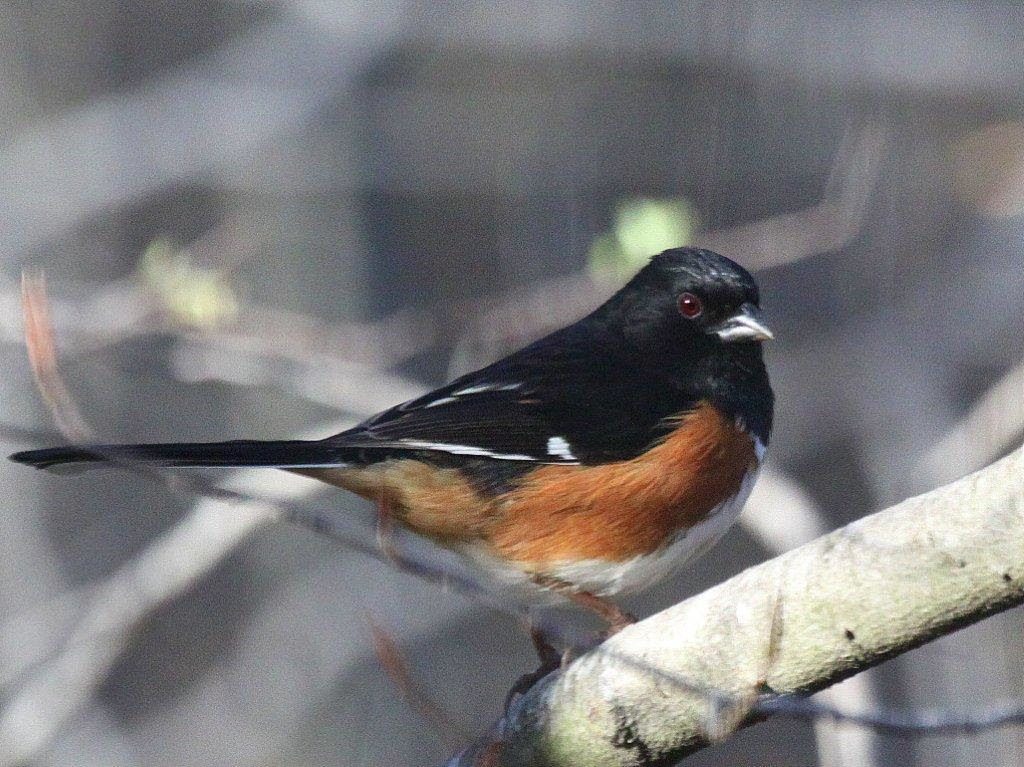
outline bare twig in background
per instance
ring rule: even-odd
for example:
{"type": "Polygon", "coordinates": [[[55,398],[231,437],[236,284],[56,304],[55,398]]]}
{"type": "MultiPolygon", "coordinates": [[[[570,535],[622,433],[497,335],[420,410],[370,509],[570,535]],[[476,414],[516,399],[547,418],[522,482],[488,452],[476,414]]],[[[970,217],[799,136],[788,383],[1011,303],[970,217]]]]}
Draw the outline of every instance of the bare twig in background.
{"type": "Polygon", "coordinates": [[[401,562],[401,557],[395,537],[396,528],[392,502],[387,493],[383,491],[379,500],[375,505],[375,535],[377,546],[384,556],[394,563],[401,562]]]}
{"type": "Polygon", "coordinates": [[[926,454],[921,468],[936,478],[947,478],[955,474],[976,470],[990,461],[1024,432],[1024,361],[1008,372],[976,401],[967,414],[937,443],[926,454]]]}
{"type": "MultiPolygon", "coordinates": [[[[204,329],[188,328],[169,314],[157,295],[132,277],[100,285],[76,285],[77,292],[86,291],[85,298],[53,297],[49,300],[55,330],[65,341],[65,352],[71,356],[78,356],[134,338],[160,334],[174,334],[194,344],[208,338],[214,343],[243,348],[261,347],[268,355],[304,359],[314,356],[385,368],[402,363],[412,355],[432,346],[436,340],[435,319],[429,311],[411,309],[399,311],[375,321],[330,323],[292,311],[250,303],[240,306],[236,316],[230,320],[204,329]]],[[[0,340],[19,344],[25,341],[22,323],[18,319],[21,294],[17,285],[0,278],[0,340]]]]}
{"type": "MultiPolygon", "coordinates": [[[[812,207],[793,213],[776,216],[732,228],[700,234],[694,244],[712,249],[739,260],[752,270],[771,268],[840,249],[849,243],[861,229],[887,146],[887,131],[881,124],[870,124],[847,133],[833,164],[833,170],[822,200],[812,207]]],[[[470,315],[475,317],[455,354],[452,370],[462,372],[479,358],[492,358],[512,347],[575,320],[598,305],[608,289],[584,272],[541,283],[511,296],[493,297],[480,302],[470,315]]]]}
{"type": "MultiPolygon", "coordinates": [[[[170,327],[169,321],[160,317],[159,308],[154,300],[132,280],[121,280],[98,285],[88,285],[88,297],[84,299],[72,299],[62,295],[49,300],[55,332],[64,340],[66,352],[73,354],[83,353],[150,332],[167,331],[170,327]]],[[[25,340],[24,328],[20,318],[21,292],[16,281],[0,278],[0,339],[8,343],[24,344],[25,340]]]]}
{"type": "Polygon", "coordinates": [[[371,366],[314,350],[308,350],[284,335],[251,333],[243,336],[228,332],[213,331],[191,339],[182,339],[173,350],[172,361],[176,375],[183,381],[196,381],[211,379],[249,385],[273,385],[312,401],[358,415],[364,416],[419,395],[426,389],[423,385],[371,366]]]}
{"type": "MultiPolygon", "coordinates": [[[[784,705],[788,695],[816,690],[943,634],[1024,601],[1024,520],[1018,512],[1024,495],[1024,448],[975,475],[861,520],[801,548],[749,570],[685,602],[624,630],[562,672],[542,682],[515,705],[500,728],[501,765],[633,765],[640,754],[645,763],[669,763],[709,742],[705,724],[709,705],[740,704],[754,691],[768,695],[747,709],[747,724],[784,705]],[[778,610],[774,609],[776,589],[781,589],[783,624],[775,662],[764,680],[761,662],[778,610]]],[[[995,725],[1022,721],[1023,708],[988,717],[995,725]]],[[[473,764],[480,748],[468,750],[450,764],[473,764]]],[[[893,722],[894,730],[909,722],[893,722]]]]}
{"type": "Polygon", "coordinates": [[[769,463],[760,473],[746,508],[740,518],[740,524],[771,553],[780,554],[804,544],[827,533],[829,529],[825,516],[805,490],[794,480],[777,470],[769,463]],[[778,512],[784,508],[784,515],[778,512]]]}
{"type": "MultiPolygon", "coordinates": [[[[68,695],[69,702],[77,699],[80,704],[88,699],[92,689],[103,677],[102,671],[117,657],[118,647],[131,628],[158,604],[184,588],[183,584],[198,576],[243,537],[246,531],[280,516],[282,509],[269,509],[242,524],[235,534],[212,539],[215,550],[220,540],[224,547],[195,563],[196,567],[186,579],[170,577],[163,586],[146,595],[145,604],[121,611],[110,622],[97,624],[90,617],[95,605],[123,598],[117,594],[123,590],[123,582],[134,578],[130,571],[149,572],[145,565],[151,555],[159,560],[159,548],[142,557],[124,572],[120,571],[101,588],[93,591],[82,610],[83,620],[66,645],[67,649],[51,660],[44,663],[20,688],[0,725],[23,734],[17,724],[25,724],[24,709],[39,710],[38,704],[57,689],[75,694],[68,695]],[[80,661],[83,652],[93,660],[76,679],[64,677],[61,684],[54,686],[53,680],[80,661]]],[[[769,474],[764,492],[788,503],[801,497],[798,489],[769,474]]],[[[14,739],[28,746],[41,744],[59,728],[63,710],[68,716],[76,710],[73,705],[67,708],[59,706],[53,709],[56,718],[50,728],[43,728],[44,736],[40,736],[38,727],[31,728],[37,739],[14,739]]],[[[785,546],[794,541],[792,529],[787,533],[789,540],[770,530],[761,534],[773,546],[785,546]]],[[[801,534],[809,534],[820,528],[820,522],[809,507],[801,534]]],[[[201,544],[187,535],[188,525],[183,525],[181,531],[184,537],[174,548],[185,550],[201,544]]],[[[323,532],[322,523],[284,512],[286,516],[323,532]]],[[[840,708],[822,709],[822,718],[829,719],[842,715],[840,708]]],[[[250,487],[260,479],[251,471],[242,486],[250,487]]],[[[232,503],[232,510],[220,512],[237,515],[238,503],[232,503]]],[[[225,503],[230,499],[210,499],[202,503],[225,503]]],[[[195,524],[195,512],[186,522],[195,524]]],[[[280,486],[280,474],[273,484],[280,486]]],[[[207,538],[204,547],[209,547],[211,539],[207,538]]],[[[374,404],[379,408],[387,403],[374,404]]],[[[803,712],[814,710],[804,707],[803,712]]]]}
{"type": "Polygon", "coordinates": [[[791,697],[762,702],[759,707],[765,714],[808,721],[831,721],[836,724],[853,725],[880,733],[899,735],[936,736],[972,735],[1004,727],[1024,725],[1024,706],[1019,702],[1005,702],[997,704],[980,706],[965,714],[944,709],[930,709],[916,710],[911,713],[881,710],[872,712],[857,713],[803,698],[791,697]]]}
{"type": "MultiPolygon", "coordinates": [[[[881,703],[882,698],[872,680],[872,670],[868,670],[822,691],[815,696],[814,705],[821,707],[821,715],[807,717],[814,729],[818,755],[818,762],[821,767],[867,767],[878,762],[881,728],[868,726],[858,727],[841,726],[849,722],[853,722],[858,712],[876,712],[882,721],[894,721],[896,717],[885,712],[881,703]],[[851,718],[836,718],[828,715],[829,709],[851,714],[851,718]]],[[[979,712],[972,711],[972,716],[979,712]]]]}
{"type": "Polygon", "coordinates": [[[5,340],[33,344],[30,357],[42,393],[67,440],[74,442],[90,442],[90,432],[70,398],[66,385],[55,376],[54,325],[68,336],[67,353],[73,356],[126,340],[156,333],[173,334],[179,339],[172,356],[177,375],[186,382],[213,379],[249,385],[266,384],[289,391],[312,401],[362,416],[423,393],[427,387],[377,367],[402,361],[411,351],[412,342],[430,343],[423,333],[429,333],[433,323],[420,312],[401,312],[374,323],[345,323],[328,325],[297,313],[247,306],[234,321],[202,330],[187,329],[165,314],[154,296],[130,280],[108,285],[84,302],[46,296],[43,280],[26,276],[25,328],[9,320],[18,294],[0,290],[0,325],[5,340]]]}
{"type": "Polygon", "coordinates": [[[391,635],[372,619],[368,618],[373,640],[374,650],[381,664],[408,704],[423,717],[446,745],[453,748],[461,747],[470,741],[470,737],[420,686],[415,680],[406,660],[391,635]]]}
{"type": "Polygon", "coordinates": [[[75,444],[90,440],[91,431],[80,414],[58,370],[54,332],[46,289],[45,277],[41,274],[32,274],[25,272],[22,278],[22,301],[25,343],[34,376],[41,395],[48,406],[58,428],[67,439],[75,444]]]}
{"type": "Polygon", "coordinates": [[[702,245],[740,259],[752,269],[764,269],[780,266],[841,249],[851,241],[861,229],[872,190],[875,186],[887,143],[886,129],[881,124],[870,124],[847,134],[833,164],[832,173],[823,198],[817,205],[795,213],[777,216],[745,225],[710,233],[700,238],[702,245]]]}
{"type": "Polygon", "coordinates": [[[249,304],[241,307],[237,320],[229,326],[214,330],[234,336],[241,343],[253,336],[265,343],[276,341],[283,354],[290,344],[298,344],[307,352],[386,369],[408,361],[411,357],[435,346],[437,316],[432,310],[411,308],[399,310],[374,321],[325,323],[322,319],[280,309],[249,304]]]}
{"type": "Polygon", "coordinates": [[[41,663],[8,699],[0,715],[0,765],[21,765],[39,754],[91,697],[128,641],[133,630],[154,609],[185,590],[220,561],[224,555],[259,526],[276,518],[272,507],[256,504],[246,507],[223,508],[224,501],[210,500],[199,505],[196,510],[147,547],[146,550],[85,594],[83,602],[74,609],[81,618],[55,655],[41,663]]]}

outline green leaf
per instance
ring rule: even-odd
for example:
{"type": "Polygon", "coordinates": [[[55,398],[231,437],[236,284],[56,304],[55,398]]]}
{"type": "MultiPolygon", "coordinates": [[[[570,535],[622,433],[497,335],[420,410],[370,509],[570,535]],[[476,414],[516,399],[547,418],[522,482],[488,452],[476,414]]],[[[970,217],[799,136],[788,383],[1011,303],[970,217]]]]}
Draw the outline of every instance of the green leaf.
{"type": "Polygon", "coordinates": [[[175,249],[170,242],[164,239],[156,239],[146,248],[139,262],[139,274],[145,285],[159,297],[165,309],[181,323],[199,328],[209,328],[237,315],[238,303],[235,294],[228,282],[217,270],[201,267],[193,264],[186,250],[175,249]]]}
{"type": "Polygon", "coordinates": [[[646,263],[649,258],[665,249],[689,244],[697,227],[696,215],[687,200],[683,198],[658,199],[635,198],[619,203],[611,230],[596,237],[589,251],[588,266],[593,277],[601,282],[621,283],[646,263]]]}

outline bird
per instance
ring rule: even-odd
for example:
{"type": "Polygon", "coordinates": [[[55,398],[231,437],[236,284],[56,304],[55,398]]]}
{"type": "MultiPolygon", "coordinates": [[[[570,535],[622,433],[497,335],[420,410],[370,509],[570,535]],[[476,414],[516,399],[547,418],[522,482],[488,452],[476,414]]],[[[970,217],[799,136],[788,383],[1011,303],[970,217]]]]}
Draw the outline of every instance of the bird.
{"type": "Polygon", "coordinates": [[[758,286],[749,272],[732,260],[706,249],[683,247],[661,251],[595,311],[505,357],[419,397],[382,411],[352,428],[321,440],[192,442],[55,447],[14,453],[11,460],[39,468],[85,467],[111,460],[163,467],[267,467],[309,476],[381,504],[396,523],[461,555],[493,582],[521,590],[536,601],[562,598],[597,613],[613,633],[634,620],[611,598],[643,589],[709,549],[737,519],[763,465],[772,427],[774,401],[761,344],[774,336],[763,319],[758,286]]]}

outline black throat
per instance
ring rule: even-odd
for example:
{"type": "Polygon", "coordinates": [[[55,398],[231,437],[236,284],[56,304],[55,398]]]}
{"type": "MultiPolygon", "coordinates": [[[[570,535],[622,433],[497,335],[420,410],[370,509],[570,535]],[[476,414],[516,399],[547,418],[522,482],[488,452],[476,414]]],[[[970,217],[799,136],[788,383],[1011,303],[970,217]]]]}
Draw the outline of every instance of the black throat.
{"type": "Polygon", "coordinates": [[[773,417],[774,397],[763,360],[761,345],[754,342],[724,344],[710,342],[679,356],[678,361],[670,359],[660,361],[663,366],[667,361],[673,383],[684,401],[691,406],[705,399],[729,418],[737,420],[767,447],[770,437],[773,417]]]}

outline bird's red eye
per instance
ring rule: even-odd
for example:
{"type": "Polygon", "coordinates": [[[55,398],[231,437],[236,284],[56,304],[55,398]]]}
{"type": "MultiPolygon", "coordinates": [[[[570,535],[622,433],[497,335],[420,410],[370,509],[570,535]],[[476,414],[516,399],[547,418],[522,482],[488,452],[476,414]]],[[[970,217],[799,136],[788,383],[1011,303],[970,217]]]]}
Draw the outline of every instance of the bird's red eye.
{"type": "Polygon", "coordinates": [[[678,301],[678,308],[683,317],[690,319],[694,319],[701,315],[703,311],[703,304],[700,298],[692,293],[686,292],[679,296],[678,301]]]}

